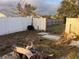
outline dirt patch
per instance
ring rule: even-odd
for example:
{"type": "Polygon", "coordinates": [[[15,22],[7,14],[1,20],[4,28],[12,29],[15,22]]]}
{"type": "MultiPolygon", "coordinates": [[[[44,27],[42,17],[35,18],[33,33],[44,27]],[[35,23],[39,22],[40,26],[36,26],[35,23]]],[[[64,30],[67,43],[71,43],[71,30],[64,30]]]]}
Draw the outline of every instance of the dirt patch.
{"type": "Polygon", "coordinates": [[[29,32],[31,31],[26,31],[22,32],[19,32],[7,35],[1,36],[0,37],[0,56],[4,54],[4,52],[7,52],[7,50],[12,50],[10,49],[12,45],[23,46],[24,42],[26,45],[28,39],[29,40],[36,40],[37,39],[38,41],[39,38],[37,34],[35,34],[37,33],[33,31],[29,32]]]}
{"type": "Polygon", "coordinates": [[[54,58],[57,58],[58,59],[62,57],[63,56],[67,55],[67,51],[72,47],[64,46],[58,46],[54,45],[54,41],[46,39],[44,39],[37,34],[39,32],[37,31],[23,31],[25,32],[20,32],[7,35],[1,36],[0,37],[0,56],[1,56],[12,51],[11,49],[12,45],[20,46],[24,47],[22,46],[27,45],[28,41],[33,41],[34,39],[34,47],[38,49],[40,51],[42,51],[46,54],[54,54],[54,58]]]}

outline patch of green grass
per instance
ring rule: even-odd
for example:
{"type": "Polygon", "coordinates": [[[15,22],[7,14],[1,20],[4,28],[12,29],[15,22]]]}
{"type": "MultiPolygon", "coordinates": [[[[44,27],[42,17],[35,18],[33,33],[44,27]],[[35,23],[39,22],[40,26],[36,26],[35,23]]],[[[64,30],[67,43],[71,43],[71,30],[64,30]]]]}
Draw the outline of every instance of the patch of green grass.
{"type": "Polygon", "coordinates": [[[60,33],[64,32],[65,28],[65,25],[63,24],[54,24],[52,25],[51,25],[47,27],[47,31],[51,31],[56,33],[60,33]]]}

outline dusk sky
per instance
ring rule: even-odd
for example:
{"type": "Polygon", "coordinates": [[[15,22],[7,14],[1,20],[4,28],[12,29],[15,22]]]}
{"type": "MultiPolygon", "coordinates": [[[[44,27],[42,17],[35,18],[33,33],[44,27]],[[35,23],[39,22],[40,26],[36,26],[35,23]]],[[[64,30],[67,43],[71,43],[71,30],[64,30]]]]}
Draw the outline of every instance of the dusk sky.
{"type": "MultiPolygon", "coordinates": [[[[61,0],[26,0],[26,4],[27,3],[31,4],[37,7],[37,10],[36,11],[41,14],[55,14],[56,11],[60,4],[61,0]]],[[[6,5],[11,4],[15,6],[20,0],[0,0],[0,5],[1,5],[5,6],[6,5]],[[15,5],[15,3],[16,3],[16,4],[15,5]]],[[[2,7],[3,6],[1,6],[1,7],[2,7]]]]}

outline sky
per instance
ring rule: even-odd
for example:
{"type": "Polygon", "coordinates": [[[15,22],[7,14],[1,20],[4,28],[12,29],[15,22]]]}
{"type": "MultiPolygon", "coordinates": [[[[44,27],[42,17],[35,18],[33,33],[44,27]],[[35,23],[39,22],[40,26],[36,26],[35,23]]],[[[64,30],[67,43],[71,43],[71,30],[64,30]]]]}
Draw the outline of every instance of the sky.
{"type": "MultiPolygon", "coordinates": [[[[26,3],[31,4],[37,8],[36,12],[40,14],[52,14],[52,15],[56,13],[57,8],[59,7],[60,3],[62,0],[26,0],[25,4],[26,3]]],[[[11,5],[9,6],[16,6],[16,4],[21,0],[0,0],[0,4],[1,8],[3,6],[11,5]]]]}

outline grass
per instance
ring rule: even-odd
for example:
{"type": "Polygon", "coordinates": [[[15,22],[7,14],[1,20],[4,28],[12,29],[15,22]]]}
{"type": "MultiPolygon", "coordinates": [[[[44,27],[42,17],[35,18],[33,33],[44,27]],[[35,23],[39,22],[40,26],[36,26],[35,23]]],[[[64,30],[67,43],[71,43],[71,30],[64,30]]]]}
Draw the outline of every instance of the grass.
{"type": "Polygon", "coordinates": [[[47,31],[49,31],[57,34],[58,33],[63,33],[65,29],[65,25],[63,24],[54,24],[52,25],[51,25],[47,27],[47,31]]]}
{"type": "Polygon", "coordinates": [[[77,48],[74,47],[70,49],[69,48],[69,52],[67,58],[70,59],[78,59],[77,56],[77,48]]]}

